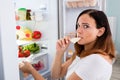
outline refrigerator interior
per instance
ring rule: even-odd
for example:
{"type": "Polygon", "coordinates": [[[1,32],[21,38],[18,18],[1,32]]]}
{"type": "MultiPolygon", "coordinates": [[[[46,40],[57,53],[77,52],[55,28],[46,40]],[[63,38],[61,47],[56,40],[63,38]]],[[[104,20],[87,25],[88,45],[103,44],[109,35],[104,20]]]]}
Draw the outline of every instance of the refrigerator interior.
{"type": "MultiPolygon", "coordinates": [[[[54,58],[55,52],[55,47],[56,41],[58,38],[58,16],[57,7],[58,9],[57,4],[57,0],[50,1],[48,0],[35,0],[37,1],[31,0],[32,1],[26,0],[22,1],[18,0],[14,0],[15,12],[17,16],[19,14],[17,13],[20,8],[23,8],[30,9],[32,13],[31,12],[31,17],[34,17],[34,19],[31,18],[31,20],[16,20],[16,26],[28,27],[29,28],[33,31],[36,30],[40,31],[42,34],[41,38],[37,40],[28,40],[30,41],[17,40],[18,47],[20,45],[28,45],[35,42],[36,43],[40,46],[40,51],[36,57],[36,55],[31,58],[35,57],[33,61],[38,60],[43,63],[43,66],[44,68],[40,70],[38,70],[40,74],[48,80],[52,80],[50,78],[50,70],[53,58],[54,58]]],[[[34,80],[32,76],[32,75],[27,76],[29,77],[24,78],[26,80],[34,80]]],[[[25,60],[26,60],[26,58],[22,59],[20,57],[19,59],[20,61],[25,60]]],[[[20,71],[21,80],[23,79],[23,75],[22,75],[20,71]]],[[[29,57],[27,57],[28,60],[29,57]]]]}

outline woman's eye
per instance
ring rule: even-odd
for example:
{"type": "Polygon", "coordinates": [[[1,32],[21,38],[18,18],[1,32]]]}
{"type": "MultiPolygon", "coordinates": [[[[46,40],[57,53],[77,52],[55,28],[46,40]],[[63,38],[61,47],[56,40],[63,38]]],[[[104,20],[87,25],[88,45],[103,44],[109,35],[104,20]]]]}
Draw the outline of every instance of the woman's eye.
{"type": "Polygon", "coordinates": [[[90,27],[87,25],[83,25],[84,30],[85,29],[90,27]]]}
{"type": "Polygon", "coordinates": [[[77,24],[77,28],[81,27],[79,26],[81,25],[77,24]]]}

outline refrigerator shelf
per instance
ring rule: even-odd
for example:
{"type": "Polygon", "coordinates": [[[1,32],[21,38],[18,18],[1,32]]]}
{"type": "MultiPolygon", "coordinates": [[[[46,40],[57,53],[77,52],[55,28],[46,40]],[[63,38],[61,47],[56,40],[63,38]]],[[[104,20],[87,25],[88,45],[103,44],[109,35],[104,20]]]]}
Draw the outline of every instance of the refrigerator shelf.
{"type": "Polygon", "coordinates": [[[32,40],[28,41],[24,40],[18,40],[16,41],[18,45],[25,45],[33,43],[39,43],[41,41],[37,40],[32,40]]]}
{"type": "Polygon", "coordinates": [[[45,39],[47,40],[42,40],[38,39],[40,40],[28,40],[30,41],[24,40],[16,40],[16,42],[18,46],[21,45],[27,45],[28,44],[35,43],[39,44],[39,43],[43,45],[47,45],[49,41],[50,40],[45,39]]]}
{"type": "Polygon", "coordinates": [[[93,7],[97,5],[97,1],[99,0],[85,0],[87,1],[83,0],[66,0],[66,4],[67,8],[77,8],[81,7],[79,8],[84,7],[93,7]]]}
{"type": "Polygon", "coordinates": [[[19,63],[21,63],[23,61],[27,61],[31,63],[32,64],[38,62],[38,58],[42,56],[49,54],[47,53],[42,52],[35,54],[31,54],[30,56],[26,58],[27,57],[19,58],[18,59],[19,63]]]}
{"type": "Polygon", "coordinates": [[[18,20],[17,22],[16,20],[16,25],[18,25],[22,27],[28,27],[32,29],[33,30],[35,28],[36,22],[35,20],[27,20],[21,21],[23,20],[18,20]]]}

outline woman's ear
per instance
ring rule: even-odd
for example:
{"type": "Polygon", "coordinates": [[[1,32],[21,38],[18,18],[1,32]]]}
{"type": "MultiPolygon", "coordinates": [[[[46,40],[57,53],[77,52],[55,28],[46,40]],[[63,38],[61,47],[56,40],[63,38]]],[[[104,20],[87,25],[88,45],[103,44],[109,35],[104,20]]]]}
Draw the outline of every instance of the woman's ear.
{"type": "Polygon", "coordinates": [[[105,28],[103,27],[99,28],[101,29],[97,29],[99,30],[97,36],[99,37],[103,35],[105,31],[105,28]]]}

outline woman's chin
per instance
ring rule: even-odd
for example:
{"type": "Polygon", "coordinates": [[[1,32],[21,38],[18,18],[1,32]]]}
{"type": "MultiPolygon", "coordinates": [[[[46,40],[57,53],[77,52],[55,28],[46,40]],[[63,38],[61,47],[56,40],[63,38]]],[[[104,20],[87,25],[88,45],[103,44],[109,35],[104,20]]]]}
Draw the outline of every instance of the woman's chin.
{"type": "Polygon", "coordinates": [[[80,42],[76,42],[80,45],[84,45],[84,43],[80,42]]]}

